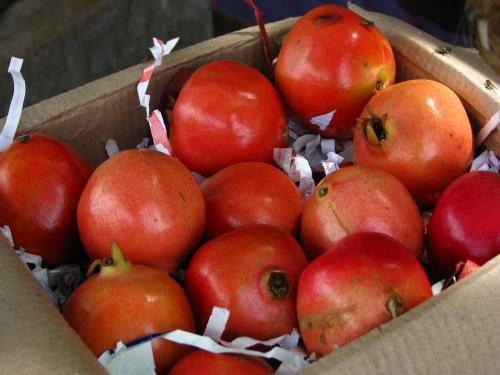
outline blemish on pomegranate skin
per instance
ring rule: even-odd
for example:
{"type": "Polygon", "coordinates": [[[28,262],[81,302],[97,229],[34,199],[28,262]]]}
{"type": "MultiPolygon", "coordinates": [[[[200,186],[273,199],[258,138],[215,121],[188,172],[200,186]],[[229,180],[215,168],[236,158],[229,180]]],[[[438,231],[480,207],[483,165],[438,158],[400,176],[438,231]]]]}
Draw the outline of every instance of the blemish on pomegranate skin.
{"type": "Polygon", "coordinates": [[[320,341],[322,345],[326,346],[327,344],[327,339],[325,335],[321,334],[320,337],[320,341]]]}
{"type": "Polygon", "coordinates": [[[337,13],[333,12],[335,13],[331,13],[321,14],[315,17],[314,16],[313,22],[314,22],[321,25],[327,25],[337,23],[343,18],[341,14],[337,13]]]}

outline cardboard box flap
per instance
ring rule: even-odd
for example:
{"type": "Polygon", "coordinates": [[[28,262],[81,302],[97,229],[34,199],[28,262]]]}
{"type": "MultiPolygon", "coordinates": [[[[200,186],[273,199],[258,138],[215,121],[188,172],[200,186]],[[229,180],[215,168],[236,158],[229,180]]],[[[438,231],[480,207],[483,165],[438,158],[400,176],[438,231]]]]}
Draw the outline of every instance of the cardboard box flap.
{"type": "MultiPolygon", "coordinates": [[[[477,50],[464,48],[446,44],[430,35],[398,19],[378,13],[366,11],[359,7],[352,5],[351,9],[362,16],[374,22],[389,39],[397,60],[397,73],[399,79],[425,78],[437,80],[454,90],[461,98],[472,119],[476,132],[483,127],[486,123],[496,112],[500,111],[500,78],[480,57],[477,50]],[[487,79],[492,84],[492,89],[487,89],[487,79]]],[[[496,129],[486,141],[485,145],[500,156],[500,130],[496,129]]]]}
{"type": "Polygon", "coordinates": [[[98,374],[107,374],[103,367],[97,362],[94,356],[74,331],[66,322],[61,314],[47,297],[26,266],[21,263],[14,251],[2,235],[0,235],[0,316],[2,321],[0,325],[0,366],[2,374],[40,374],[65,375],[71,372],[83,375],[98,374]]]}
{"type": "Polygon", "coordinates": [[[300,374],[463,374],[497,374],[500,369],[500,320],[499,316],[500,306],[500,255],[472,274],[447,290],[388,323],[383,325],[328,356],[316,361],[314,365],[303,370],[300,374]]]}

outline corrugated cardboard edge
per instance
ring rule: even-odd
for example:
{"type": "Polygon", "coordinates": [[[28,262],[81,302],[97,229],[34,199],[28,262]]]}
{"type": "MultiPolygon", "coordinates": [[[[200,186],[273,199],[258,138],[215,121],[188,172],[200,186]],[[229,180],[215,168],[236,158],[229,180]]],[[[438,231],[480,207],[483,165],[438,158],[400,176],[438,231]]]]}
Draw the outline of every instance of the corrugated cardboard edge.
{"type": "Polygon", "coordinates": [[[54,306],[37,283],[28,269],[19,260],[17,256],[6,240],[0,234],[0,374],[41,374],[64,375],[72,373],[84,375],[89,374],[107,374],[106,370],[99,365],[94,356],[54,306]]]}
{"type": "Polygon", "coordinates": [[[313,365],[300,373],[305,375],[321,374],[500,374],[500,255],[472,274],[447,290],[388,323],[376,329],[334,353],[317,361],[313,365]]]}

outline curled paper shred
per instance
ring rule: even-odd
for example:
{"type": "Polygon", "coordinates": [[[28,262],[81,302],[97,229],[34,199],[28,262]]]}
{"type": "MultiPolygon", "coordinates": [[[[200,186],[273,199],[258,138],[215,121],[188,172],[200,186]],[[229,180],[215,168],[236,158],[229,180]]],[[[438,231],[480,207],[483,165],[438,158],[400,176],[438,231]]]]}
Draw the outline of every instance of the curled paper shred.
{"type": "MultiPolygon", "coordinates": [[[[42,257],[37,255],[26,252],[22,247],[15,250],[17,255],[22,262],[26,265],[42,288],[55,305],[61,308],[69,296],[83,280],[83,275],[78,265],[74,264],[65,265],[49,270],[42,267],[42,257]]],[[[0,228],[0,234],[6,237],[10,245],[14,248],[15,244],[9,227],[6,225],[0,228]]]]}
{"type": "Polygon", "coordinates": [[[309,158],[311,158],[316,151],[317,151],[320,146],[321,142],[321,136],[317,135],[317,136],[306,144],[304,152],[304,157],[309,158]]]}
{"type": "Polygon", "coordinates": [[[104,352],[98,359],[98,362],[112,375],[155,375],[155,366],[151,342],[150,340],[130,347],[125,346],[121,341],[117,343],[117,345],[113,352],[109,351],[104,352]]]}
{"type": "Polygon", "coordinates": [[[24,60],[12,56],[8,70],[12,77],[14,85],[14,91],[5,123],[0,135],[0,152],[4,151],[12,144],[20,119],[22,111],[26,90],[25,81],[21,72],[21,68],[24,60]]]}
{"type": "Polygon", "coordinates": [[[147,149],[149,148],[150,140],[149,138],[143,138],[141,142],[135,147],[138,149],[147,149]]]}
{"type": "Polygon", "coordinates": [[[167,55],[171,52],[178,42],[179,37],[168,40],[166,43],[157,38],[153,38],[153,45],[150,49],[155,61],[143,70],[143,74],[137,86],[137,91],[139,99],[140,105],[144,107],[146,111],[146,118],[149,124],[151,131],[154,145],[158,151],[171,155],[171,149],[166,130],[165,124],[161,113],[157,109],[150,115],[150,106],[149,108],[150,97],[146,92],[155,67],[160,65],[163,57],[167,55]]]}
{"type": "Polygon", "coordinates": [[[287,126],[288,124],[289,137],[294,140],[301,136],[305,134],[311,134],[311,130],[302,125],[301,122],[294,117],[289,115],[288,117],[288,121],[287,126]]]}
{"type": "Polygon", "coordinates": [[[162,116],[160,110],[155,110],[148,119],[149,123],[154,145],[158,151],[162,152],[168,155],[172,155],[172,151],[170,143],[167,136],[167,132],[165,124],[162,116]]]}
{"type": "Polygon", "coordinates": [[[292,165],[292,160],[294,157],[294,153],[292,148],[274,148],[273,153],[273,159],[275,162],[285,173],[289,174],[291,163],[292,165]]]}
{"type": "Polygon", "coordinates": [[[158,337],[177,343],[193,346],[216,354],[227,353],[245,355],[278,360],[282,363],[277,373],[286,374],[294,374],[307,366],[306,353],[298,347],[299,335],[295,328],[289,335],[285,335],[265,341],[257,340],[247,337],[240,337],[230,342],[224,341],[221,338],[226,326],[230,313],[226,308],[214,307],[203,336],[182,330],[176,330],[160,335],[155,335],[144,340],[137,340],[133,343],[128,345],[119,342],[114,350],[107,351],[100,356],[98,360],[107,370],[111,375],[130,375],[135,374],[150,375],[154,374],[154,361],[152,353],[151,340],[158,337]],[[256,345],[262,345],[274,348],[266,352],[248,349],[256,345]]]}
{"type": "Polygon", "coordinates": [[[278,360],[297,372],[306,367],[308,364],[305,359],[290,351],[288,351],[280,347],[275,347],[266,352],[262,352],[249,349],[241,349],[233,347],[228,347],[216,342],[209,337],[197,335],[192,333],[180,330],[176,330],[161,336],[170,341],[178,343],[190,345],[216,354],[230,353],[235,354],[245,355],[278,360]]]}
{"type": "Polygon", "coordinates": [[[215,340],[220,340],[225,329],[230,313],[228,309],[218,307],[214,307],[208,321],[205,329],[204,336],[208,336],[215,340]]]}
{"type": "Polygon", "coordinates": [[[336,146],[338,146],[336,151],[338,154],[344,158],[344,162],[353,163],[354,161],[354,148],[353,141],[351,140],[343,140],[341,141],[337,141],[336,146]]]}
{"type": "Polygon", "coordinates": [[[333,111],[320,115],[311,118],[310,121],[313,124],[319,127],[321,131],[325,131],[326,130],[335,114],[336,110],[333,110],[333,111]]]}
{"type": "Polygon", "coordinates": [[[434,296],[440,293],[443,289],[444,283],[445,283],[445,279],[444,279],[440,281],[439,281],[432,285],[432,292],[433,296],[434,296]]]}
{"type": "MultiPolygon", "coordinates": [[[[316,140],[317,136],[314,134],[308,134],[310,133],[299,136],[294,142],[293,141],[292,147],[295,152],[299,153],[303,151],[304,151],[308,144],[310,144],[316,140]]],[[[310,150],[311,146],[309,146],[310,150]]]]}
{"type": "Polygon", "coordinates": [[[117,142],[113,139],[108,139],[105,145],[105,149],[108,156],[108,158],[119,152],[119,148],[117,142]]]}
{"type": "Polygon", "coordinates": [[[63,307],[66,301],[74,290],[83,282],[84,278],[80,268],[77,264],[67,264],[53,269],[47,270],[48,284],[49,287],[56,299],[59,308],[63,307]]]}
{"type": "Polygon", "coordinates": [[[305,127],[298,121],[292,117],[289,117],[288,124],[290,138],[294,139],[292,146],[288,148],[275,148],[273,154],[273,158],[276,164],[295,182],[299,182],[299,189],[307,199],[310,195],[314,187],[313,173],[323,173],[326,175],[340,168],[340,164],[346,162],[352,162],[353,158],[353,148],[352,141],[338,141],[321,137],[305,127]]]}
{"type": "Polygon", "coordinates": [[[298,155],[293,159],[290,167],[289,176],[294,182],[299,182],[299,190],[306,199],[310,197],[315,187],[315,183],[312,175],[312,171],[308,161],[305,157],[298,155]]]}
{"type": "Polygon", "coordinates": [[[473,160],[470,171],[488,171],[492,172],[499,173],[500,169],[500,162],[493,151],[486,150],[473,160]]]}
{"type": "Polygon", "coordinates": [[[323,156],[327,156],[329,152],[330,153],[335,152],[335,147],[336,143],[335,139],[328,139],[324,138],[326,139],[321,139],[320,146],[321,152],[323,156]]]}
{"type": "Polygon", "coordinates": [[[324,170],[325,175],[328,175],[337,170],[340,168],[340,164],[343,162],[344,158],[334,152],[329,152],[327,155],[327,159],[321,162],[321,164],[324,170]]]}
{"type": "Polygon", "coordinates": [[[491,117],[483,127],[477,134],[475,137],[475,146],[478,147],[482,144],[495,129],[497,129],[500,123],[500,110],[499,110],[491,117]]]}
{"type": "Polygon", "coordinates": [[[80,268],[77,264],[70,264],[61,266],[50,270],[46,268],[42,267],[42,257],[27,252],[21,247],[16,253],[20,259],[31,271],[35,278],[55,305],[60,309],[61,309],[70,295],[83,281],[83,275],[80,268]]]}

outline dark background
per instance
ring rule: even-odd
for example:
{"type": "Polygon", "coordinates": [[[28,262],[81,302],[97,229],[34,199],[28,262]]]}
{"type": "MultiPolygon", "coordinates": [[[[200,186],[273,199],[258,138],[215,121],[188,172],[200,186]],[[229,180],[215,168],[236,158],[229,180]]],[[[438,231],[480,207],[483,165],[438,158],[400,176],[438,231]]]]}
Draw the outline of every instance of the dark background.
{"type": "MultiPolygon", "coordinates": [[[[177,36],[181,37],[178,49],[224,33],[255,24],[254,13],[243,0],[0,0],[0,118],[6,115],[12,94],[12,80],[7,70],[11,55],[25,59],[22,70],[27,86],[25,107],[101,77],[140,63],[151,58],[148,50],[153,35],[165,40],[177,36]]],[[[467,28],[467,21],[464,11],[464,0],[417,0],[358,0],[352,2],[366,9],[394,16],[414,25],[448,43],[466,46],[471,44],[467,28]]],[[[316,6],[326,3],[335,3],[346,5],[346,1],[300,0],[255,0],[256,5],[261,7],[266,23],[293,16],[299,16],[316,6]]]]}

